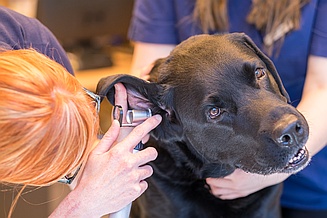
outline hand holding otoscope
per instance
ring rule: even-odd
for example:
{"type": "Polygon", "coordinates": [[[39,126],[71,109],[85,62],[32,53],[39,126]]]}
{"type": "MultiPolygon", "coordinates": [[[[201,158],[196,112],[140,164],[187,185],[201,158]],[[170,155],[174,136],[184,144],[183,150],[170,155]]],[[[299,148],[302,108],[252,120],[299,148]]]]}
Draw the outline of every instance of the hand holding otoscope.
{"type": "MultiPolygon", "coordinates": [[[[113,119],[115,119],[119,121],[121,127],[124,127],[124,131],[121,131],[118,138],[117,137],[117,142],[121,141],[122,140],[132,131],[133,127],[134,127],[140,124],[147,119],[152,116],[151,110],[150,109],[146,110],[125,110],[126,112],[126,116],[125,116],[123,106],[119,105],[115,105],[113,111],[113,119]]],[[[124,208],[119,211],[115,212],[116,213],[109,214],[109,218],[128,218],[130,213],[132,203],[130,203],[124,208]]],[[[142,149],[143,149],[143,143],[140,141],[135,148],[134,147],[133,153],[135,153],[142,149]]],[[[125,106],[124,108],[126,108],[126,104],[125,106]]]]}

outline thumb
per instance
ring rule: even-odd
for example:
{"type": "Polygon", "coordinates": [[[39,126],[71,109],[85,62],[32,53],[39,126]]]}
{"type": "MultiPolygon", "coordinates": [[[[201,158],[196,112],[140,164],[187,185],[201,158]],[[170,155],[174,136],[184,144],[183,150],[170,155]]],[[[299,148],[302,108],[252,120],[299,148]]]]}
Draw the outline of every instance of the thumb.
{"type": "Polygon", "coordinates": [[[120,131],[120,125],[118,120],[113,120],[113,121],[109,129],[105,134],[101,140],[91,153],[98,154],[102,154],[106,152],[107,152],[117,139],[118,136],[120,131]]]}

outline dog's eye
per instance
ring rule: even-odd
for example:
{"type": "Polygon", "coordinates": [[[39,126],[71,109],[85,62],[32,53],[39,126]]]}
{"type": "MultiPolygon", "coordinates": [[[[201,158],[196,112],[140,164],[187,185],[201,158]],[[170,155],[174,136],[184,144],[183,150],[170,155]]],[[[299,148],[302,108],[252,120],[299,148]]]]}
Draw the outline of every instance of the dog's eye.
{"type": "Polygon", "coordinates": [[[220,108],[214,107],[210,109],[209,112],[209,116],[212,120],[213,119],[217,117],[221,114],[221,112],[220,108]]]}
{"type": "Polygon", "coordinates": [[[256,78],[259,79],[266,75],[265,69],[261,68],[257,68],[259,69],[256,69],[255,74],[256,78]]]}

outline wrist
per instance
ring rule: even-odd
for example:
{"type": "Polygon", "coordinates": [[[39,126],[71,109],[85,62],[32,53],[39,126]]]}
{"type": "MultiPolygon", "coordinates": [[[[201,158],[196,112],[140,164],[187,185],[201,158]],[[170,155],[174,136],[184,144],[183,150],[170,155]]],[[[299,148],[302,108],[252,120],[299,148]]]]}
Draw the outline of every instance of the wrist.
{"type": "Polygon", "coordinates": [[[268,180],[267,185],[275,185],[281,183],[287,179],[288,177],[292,175],[293,174],[281,173],[277,173],[266,177],[264,177],[268,180]]]}
{"type": "Polygon", "coordinates": [[[86,217],[101,217],[101,215],[100,214],[96,214],[97,210],[92,210],[87,204],[87,199],[83,199],[83,194],[75,190],[71,191],[59,205],[52,213],[48,218],[75,217],[81,218],[86,217]],[[92,211],[91,213],[89,212],[92,211]]]}

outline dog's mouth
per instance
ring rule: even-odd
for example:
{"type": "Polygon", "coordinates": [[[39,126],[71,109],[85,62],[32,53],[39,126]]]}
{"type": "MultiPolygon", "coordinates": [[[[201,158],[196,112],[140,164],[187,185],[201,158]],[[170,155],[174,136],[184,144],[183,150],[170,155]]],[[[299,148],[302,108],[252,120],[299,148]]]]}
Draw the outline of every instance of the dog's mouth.
{"type": "Polygon", "coordinates": [[[309,161],[309,155],[308,151],[306,147],[302,147],[304,148],[300,148],[294,156],[289,160],[287,165],[285,167],[283,171],[289,172],[293,172],[293,173],[298,171],[304,168],[309,161]]]}

